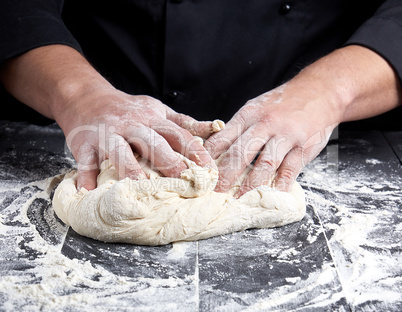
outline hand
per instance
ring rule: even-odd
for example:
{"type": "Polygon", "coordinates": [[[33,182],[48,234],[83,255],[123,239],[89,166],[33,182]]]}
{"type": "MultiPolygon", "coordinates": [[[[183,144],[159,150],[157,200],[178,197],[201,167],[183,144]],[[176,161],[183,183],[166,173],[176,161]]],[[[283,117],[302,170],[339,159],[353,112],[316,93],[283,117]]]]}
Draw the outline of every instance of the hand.
{"type": "Polygon", "coordinates": [[[96,187],[96,177],[99,172],[99,165],[105,159],[109,159],[119,172],[120,178],[129,177],[133,179],[147,178],[133,151],[144,158],[149,160],[163,175],[170,177],[179,177],[181,173],[187,166],[174,151],[178,152],[202,166],[209,164],[214,166],[213,161],[202,145],[195,139],[194,135],[206,138],[212,133],[211,122],[199,122],[188,116],[177,113],[159,101],[149,96],[134,96],[126,94],[111,87],[100,91],[93,91],[75,100],[64,114],[58,117],[58,121],[66,136],[67,143],[78,165],[77,189],[83,187],[89,190],[96,187]]]}
{"type": "Polygon", "coordinates": [[[205,146],[213,158],[219,159],[218,165],[220,173],[220,178],[215,191],[222,192],[228,191],[235,181],[257,156],[255,164],[237,193],[238,197],[250,190],[260,185],[271,185],[283,191],[288,191],[302,169],[310,161],[324,148],[332,131],[336,127],[339,116],[331,103],[331,98],[323,98],[312,88],[308,88],[297,79],[249,101],[236,113],[223,130],[213,135],[206,141],[205,146]]]}
{"type": "Polygon", "coordinates": [[[259,152],[255,165],[246,178],[236,196],[240,196],[249,190],[263,184],[271,184],[281,190],[288,191],[303,167],[315,157],[325,146],[333,129],[341,122],[363,119],[378,115],[401,105],[402,92],[397,73],[383,57],[373,51],[364,47],[351,45],[334,51],[307,67],[285,85],[262,95],[248,102],[231,120],[222,131],[213,135],[206,141],[205,146],[213,158],[220,158],[219,168],[220,172],[220,179],[215,190],[222,192],[227,191],[243,171],[253,160],[259,152]]]}

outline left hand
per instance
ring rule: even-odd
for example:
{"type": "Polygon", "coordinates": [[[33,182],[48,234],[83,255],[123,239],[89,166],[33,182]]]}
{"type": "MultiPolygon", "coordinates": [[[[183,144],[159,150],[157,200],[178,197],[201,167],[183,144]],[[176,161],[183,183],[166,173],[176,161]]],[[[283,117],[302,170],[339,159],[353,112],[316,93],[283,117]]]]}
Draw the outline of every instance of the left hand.
{"type": "Polygon", "coordinates": [[[271,185],[282,191],[288,191],[302,169],[306,164],[316,157],[325,146],[333,130],[338,124],[340,114],[337,111],[336,100],[328,96],[322,96],[320,89],[314,88],[303,79],[295,78],[295,79],[271,91],[261,95],[249,101],[236,113],[223,130],[211,136],[205,143],[205,147],[214,159],[220,158],[218,165],[220,173],[219,181],[215,190],[219,192],[225,192],[229,190],[236,180],[251,163],[259,153],[254,166],[246,178],[237,194],[238,197],[250,190],[260,185],[271,185]]]}
{"type": "Polygon", "coordinates": [[[250,101],[236,113],[223,130],[211,136],[205,143],[206,148],[213,158],[221,157],[219,166],[220,176],[216,191],[223,192],[228,191],[238,177],[260,152],[254,167],[246,178],[237,195],[237,197],[260,185],[271,184],[280,190],[288,191],[303,167],[315,157],[325,146],[334,128],[341,122],[363,119],[378,115],[402,104],[402,92],[397,73],[382,56],[367,48],[355,45],[351,45],[346,47],[336,50],[307,67],[287,83],[250,101]]]}

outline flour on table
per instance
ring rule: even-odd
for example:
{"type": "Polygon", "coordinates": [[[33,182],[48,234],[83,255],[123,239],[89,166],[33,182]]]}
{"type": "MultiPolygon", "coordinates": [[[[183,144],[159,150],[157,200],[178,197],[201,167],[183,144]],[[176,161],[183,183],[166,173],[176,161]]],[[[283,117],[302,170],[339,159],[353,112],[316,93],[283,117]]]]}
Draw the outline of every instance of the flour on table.
{"type": "MultiPolygon", "coordinates": [[[[119,181],[118,172],[107,160],[102,163],[101,170],[97,180],[98,187],[90,192],[82,188],[79,192],[76,187],[76,172],[68,173],[56,189],[53,199],[53,206],[56,213],[61,220],[82,235],[106,242],[120,242],[144,245],[162,245],[179,241],[192,241],[252,228],[277,227],[301,220],[305,214],[305,206],[304,192],[298,183],[294,183],[290,192],[282,192],[268,186],[260,186],[237,199],[233,197],[244,178],[240,178],[228,193],[218,193],[213,191],[218,180],[218,172],[214,167],[203,168],[183,156],[179,155],[188,166],[182,173],[180,178],[167,178],[151,168],[150,162],[143,169],[150,179],[134,180],[127,178],[119,181]]],[[[219,124],[219,131],[224,125],[219,124]]],[[[246,171],[241,177],[246,177],[246,171]]]]}

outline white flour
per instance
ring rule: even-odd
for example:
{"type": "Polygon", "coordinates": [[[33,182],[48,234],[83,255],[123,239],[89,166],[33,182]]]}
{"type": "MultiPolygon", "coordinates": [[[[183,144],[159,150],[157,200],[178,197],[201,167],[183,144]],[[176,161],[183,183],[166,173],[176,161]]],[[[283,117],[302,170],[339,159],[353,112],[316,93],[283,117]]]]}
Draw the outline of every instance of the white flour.
{"type": "MultiPolygon", "coordinates": [[[[287,278],[288,284],[276,288],[273,293],[249,306],[246,311],[268,310],[309,294],[318,284],[333,287],[332,281],[339,277],[343,290],[335,293],[321,292],[314,298],[310,298],[310,306],[318,308],[345,296],[349,304],[356,307],[365,302],[379,300],[384,305],[402,301],[402,277],[400,245],[402,238],[402,227],[400,222],[393,221],[400,213],[402,195],[401,191],[402,179],[399,172],[388,178],[379,172],[376,176],[363,173],[362,168],[350,168],[343,172],[323,158],[314,161],[305,169],[300,181],[307,193],[306,197],[323,224],[324,228],[316,228],[312,225],[308,225],[311,232],[307,240],[311,245],[317,238],[317,233],[325,232],[335,265],[326,263],[320,272],[313,272],[305,281],[296,276],[287,278]]],[[[27,216],[29,206],[37,199],[49,200],[54,181],[49,179],[28,184],[0,181],[0,231],[1,261],[6,268],[1,268],[0,297],[3,311],[72,311],[87,310],[89,306],[99,311],[128,311],[132,306],[124,306],[128,302],[135,302],[144,311],[189,310],[198,310],[199,274],[197,266],[195,272],[182,278],[169,271],[167,278],[135,278],[113,274],[99,265],[92,265],[90,261],[70,259],[61,254],[62,242],[51,244],[42,237],[27,216]],[[13,264],[22,265],[23,269],[14,269],[13,264]],[[31,257],[30,251],[37,255],[31,257]],[[158,299],[155,303],[155,293],[158,299]]],[[[176,243],[166,255],[167,260],[180,262],[191,253],[188,243],[176,243]]],[[[272,245],[270,253],[276,260],[285,262],[296,261],[299,251],[291,247],[285,251],[272,245]]],[[[51,207],[44,212],[52,233],[61,238],[66,234],[67,228],[54,219],[51,207]]],[[[368,166],[386,165],[382,161],[371,158],[366,161],[368,166]]],[[[272,232],[268,231],[247,232],[243,235],[268,235],[272,232]]],[[[141,258],[146,256],[133,246],[133,256],[141,258]]],[[[238,304],[231,302],[225,308],[238,309],[238,304]]]]}
{"type": "MultiPolygon", "coordinates": [[[[332,165],[317,159],[305,169],[302,186],[313,189],[307,192],[306,196],[320,217],[325,229],[330,233],[328,242],[336,264],[337,270],[347,300],[354,308],[366,302],[380,302],[382,307],[393,307],[396,302],[402,303],[402,261],[401,246],[402,236],[401,225],[399,217],[402,205],[402,178],[400,170],[389,176],[389,170],[383,172],[380,166],[376,174],[369,174],[360,166],[351,166],[346,170],[336,170],[335,174],[327,174],[332,165]],[[324,197],[312,190],[316,188],[326,191],[324,197]],[[314,172],[307,169],[314,168],[314,172]],[[322,168],[322,172],[316,170],[322,168]]],[[[382,160],[370,158],[365,161],[370,166],[374,165],[387,166],[382,160]]]]}
{"type": "MultiPolygon", "coordinates": [[[[82,261],[75,259],[70,259],[61,254],[61,244],[55,245],[50,244],[42,238],[31,223],[27,216],[27,209],[34,199],[39,198],[49,199],[48,189],[52,182],[52,179],[30,183],[29,187],[36,187],[44,190],[32,194],[23,204],[18,206],[20,213],[10,218],[4,217],[0,229],[1,240],[7,237],[8,243],[16,247],[6,249],[2,260],[19,261],[18,258],[26,256],[27,247],[39,253],[39,256],[29,260],[30,267],[20,272],[11,270],[1,272],[0,289],[0,298],[4,311],[56,311],[73,308],[78,310],[84,309],[89,305],[99,307],[100,311],[108,311],[102,307],[120,307],[119,296],[130,296],[141,301],[153,300],[152,295],[147,293],[157,288],[166,289],[175,288],[178,298],[184,295],[186,287],[193,282],[195,276],[189,276],[185,279],[170,277],[165,279],[143,278],[135,279],[123,276],[118,276],[98,266],[94,267],[89,261],[82,261]],[[18,245],[28,237],[28,242],[22,248],[18,245]],[[19,226],[10,226],[6,223],[19,223],[19,226]]],[[[54,223],[53,231],[66,232],[67,228],[59,223],[54,223]]],[[[171,294],[166,296],[167,304],[174,308],[171,302],[175,302],[180,306],[180,300],[172,301],[171,294]]],[[[169,255],[173,258],[182,256],[181,252],[173,252],[169,255]]],[[[6,210],[6,215],[14,208],[12,203],[6,210]]],[[[0,196],[4,195],[7,186],[3,184],[3,191],[0,196]]],[[[9,188],[8,191],[18,191],[18,188],[9,188]]],[[[163,306],[163,297],[159,303],[163,306]]]]}

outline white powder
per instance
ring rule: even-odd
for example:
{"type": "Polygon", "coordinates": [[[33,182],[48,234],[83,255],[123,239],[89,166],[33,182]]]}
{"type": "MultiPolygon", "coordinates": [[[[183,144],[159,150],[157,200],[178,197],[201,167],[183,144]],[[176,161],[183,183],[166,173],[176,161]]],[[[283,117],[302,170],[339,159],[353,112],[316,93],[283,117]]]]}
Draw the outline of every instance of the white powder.
{"type": "MultiPolygon", "coordinates": [[[[402,256],[399,251],[402,234],[402,225],[393,221],[400,213],[402,193],[401,189],[402,179],[399,172],[387,177],[381,172],[376,176],[365,174],[363,168],[349,168],[344,172],[332,169],[325,159],[317,158],[305,169],[300,181],[306,192],[308,201],[325,227],[308,224],[308,241],[311,245],[317,240],[317,233],[325,232],[335,263],[327,262],[303,280],[298,277],[287,277],[284,284],[265,296],[263,289],[258,300],[253,299],[253,294],[241,294],[241,299],[252,304],[243,311],[264,311],[278,308],[311,292],[314,287],[323,286],[322,290],[309,300],[309,307],[319,309],[344,297],[354,307],[369,301],[375,301],[392,304],[402,301],[402,256]],[[343,289],[336,292],[327,291],[339,287],[332,283],[339,278],[343,289]]],[[[125,306],[129,302],[136,302],[142,311],[198,310],[199,283],[198,266],[193,274],[180,278],[173,273],[165,278],[133,278],[114,274],[97,265],[93,265],[88,261],[70,259],[61,254],[61,244],[50,244],[42,238],[27,216],[29,206],[36,199],[47,200],[56,180],[47,179],[28,184],[4,180],[0,184],[0,203],[10,197],[14,198],[0,213],[0,244],[4,247],[0,256],[2,263],[29,264],[24,270],[5,269],[1,270],[0,289],[1,304],[4,311],[37,311],[88,310],[88,306],[99,311],[118,310],[129,310],[133,306],[125,306]],[[40,254],[29,260],[28,248],[40,254]],[[182,306],[183,302],[191,302],[192,306],[182,306]],[[158,300],[153,307],[156,293],[158,300]]],[[[279,262],[297,262],[298,251],[294,248],[284,250],[274,245],[269,247],[269,254],[279,262]]],[[[176,243],[167,255],[169,261],[180,261],[190,253],[190,243],[176,243]]],[[[66,235],[67,228],[56,221],[49,221],[53,216],[50,208],[45,213],[52,232],[66,235]]],[[[268,242],[273,242],[272,231],[248,231],[244,235],[251,239],[255,236],[268,242]]],[[[143,259],[148,257],[133,245],[133,257],[143,259]]],[[[384,165],[380,160],[369,159],[366,163],[373,166],[384,165]]],[[[228,302],[225,308],[236,310],[239,306],[234,302],[228,302]]],[[[232,238],[228,235],[223,237],[223,242],[232,238]]],[[[239,254],[250,251],[238,249],[239,254]]],[[[271,263],[266,263],[268,269],[273,267],[271,263]]],[[[206,291],[218,291],[212,288],[206,291]]]]}
{"type": "MultiPolygon", "coordinates": [[[[54,182],[53,178],[28,184],[28,186],[37,188],[21,206],[9,205],[5,212],[10,215],[11,210],[18,211],[12,218],[5,218],[0,226],[0,233],[2,241],[6,237],[10,247],[2,251],[1,262],[7,259],[16,263],[27,261],[28,267],[22,272],[11,270],[1,271],[0,290],[0,295],[3,311],[38,311],[85,310],[90,305],[100,311],[109,311],[109,307],[119,307],[124,308],[119,301],[119,297],[129,297],[143,303],[147,306],[152,307],[153,294],[157,288],[167,295],[160,299],[160,305],[159,310],[163,310],[167,307],[174,309],[181,305],[180,298],[187,296],[188,287],[194,280],[194,276],[191,275],[184,279],[172,276],[165,278],[132,278],[116,275],[99,266],[94,266],[88,261],[70,259],[61,254],[61,244],[52,245],[45,241],[30,222],[26,214],[29,206],[36,198],[49,198],[50,187],[54,182]],[[41,255],[25,261],[27,247],[41,255]],[[24,248],[19,245],[25,241],[24,248]],[[19,225],[6,225],[8,223],[19,225]],[[174,292],[168,290],[174,288],[174,292]],[[174,296],[178,297],[174,300],[174,296]]],[[[185,246],[175,248],[171,255],[173,260],[182,256],[185,251],[185,246]]],[[[60,231],[64,228],[59,222],[52,231],[60,231]]],[[[5,192],[1,192],[0,197],[0,203],[4,198],[5,192]]],[[[133,250],[134,254],[139,255],[138,250],[133,250]]],[[[8,190],[17,191],[16,187],[8,190]]]]}
{"type": "MultiPolygon", "coordinates": [[[[328,242],[347,301],[353,307],[370,302],[379,302],[385,305],[397,302],[402,303],[402,282],[400,277],[402,273],[402,254],[391,250],[400,250],[402,235],[402,226],[397,222],[402,204],[402,180],[401,171],[386,173],[379,169],[377,175],[367,173],[362,166],[350,166],[344,171],[339,171],[336,163],[334,174],[328,174],[330,165],[322,159],[315,159],[306,169],[302,178],[302,186],[307,189],[306,196],[324,224],[325,231],[329,231],[328,242]],[[315,193],[316,188],[321,190],[320,194],[315,193]],[[323,171],[316,171],[321,167],[323,171]],[[312,171],[307,170],[312,167],[312,171]]],[[[383,162],[376,159],[367,159],[365,163],[375,166],[384,166],[383,162]]]]}
{"type": "Polygon", "coordinates": [[[364,161],[368,164],[376,165],[377,164],[381,164],[382,162],[380,160],[374,159],[367,159],[364,161]]]}

